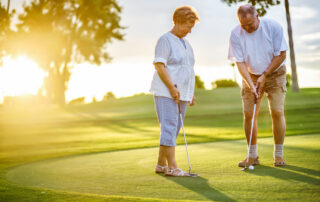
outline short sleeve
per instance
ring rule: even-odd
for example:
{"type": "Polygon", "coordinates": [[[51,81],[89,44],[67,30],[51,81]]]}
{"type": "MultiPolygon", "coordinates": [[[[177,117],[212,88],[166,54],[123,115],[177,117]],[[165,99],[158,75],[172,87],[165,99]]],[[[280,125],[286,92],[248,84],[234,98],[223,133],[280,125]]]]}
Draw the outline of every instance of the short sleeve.
{"type": "Polygon", "coordinates": [[[273,27],[272,37],[273,41],[273,51],[274,51],[273,55],[275,56],[279,56],[281,52],[282,51],[286,51],[288,50],[288,46],[283,33],[283,29],[280,24],[276,23],[275,23],[273,27]]]}
{"type": "Polygon", "coordinates": [[[232,61],[240,62],[244,62],[244,56],[243,51],[240,44],[240,38],[236,36],[237,35],[233,32],[232,31],[229,42],[229,46],[228,59],[232,61]]]}
{"type": "Polygon", "coordinates": [[[155,56],[153,62],[154,63],[163,63],[166,67],[167,63],[170,53],[170,45],[168,39],[164,38],[166,37],[161,37],[158,41],[156,45],[155,52],[155,56]]]}

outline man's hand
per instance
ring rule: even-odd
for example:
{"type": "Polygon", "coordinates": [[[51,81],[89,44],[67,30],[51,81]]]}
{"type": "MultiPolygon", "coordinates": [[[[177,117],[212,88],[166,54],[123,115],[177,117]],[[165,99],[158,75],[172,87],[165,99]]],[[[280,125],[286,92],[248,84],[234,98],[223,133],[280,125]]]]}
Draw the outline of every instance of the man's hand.
{"type": "Polygon", "coordinates": [[[250,84],[250,88],[252,95],[253,93],[258,100],[258,95],[256,86],[254,86],[253,82],[251,86],[250,84]]]}
{"type": "Polygon", "coordinates": [[[193,96],[192,102],[188,105],[193,106],[195,105],[195,96],[193,96]]]}
{"type": "Polygon", "coordinates": [[[174,86],[169,89],[169,90],[172,97],[178,105],[180,98],[180,93],[178,89],[176,89],[178,88],[174,86]]]}
{"type": "Polygon", "coordinates": [[[256,87],[258,96],[259,98],[262,94],[264,85],[265,85],[266,79],[265,75],[263,73],[257,80],[256,87]]]}

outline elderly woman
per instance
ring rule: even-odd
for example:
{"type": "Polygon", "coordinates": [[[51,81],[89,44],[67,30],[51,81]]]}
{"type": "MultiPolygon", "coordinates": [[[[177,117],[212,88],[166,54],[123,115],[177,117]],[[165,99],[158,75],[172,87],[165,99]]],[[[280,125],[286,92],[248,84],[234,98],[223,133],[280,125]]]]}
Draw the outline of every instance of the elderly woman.
{"type": "Polygon", "coordinates": [[[153,63],[156,70],[152,82],[150,91],[154,94],[154,98],[158,120],[161,128],[159,153],[158,162],[155,169],[155,173],[164,173],[169,176],[187,176],[189,174],[179,169],[175,157],[175,153],[176,139],[179,133],[181,125],[179,114],[178,103],[180,104],[181,112],[184,118],[186,107],[188,102],[191,106],[195,104],[194,91],[195,83],[194,62],[194,56],[192,47],[184,37],[190,33],[195,23],[199,21],[198,13],[190,6],[177,7],[173,15],[174,26],[170,31],[161,36],[157,43],[155,50],[155,57],[153,63]]]}

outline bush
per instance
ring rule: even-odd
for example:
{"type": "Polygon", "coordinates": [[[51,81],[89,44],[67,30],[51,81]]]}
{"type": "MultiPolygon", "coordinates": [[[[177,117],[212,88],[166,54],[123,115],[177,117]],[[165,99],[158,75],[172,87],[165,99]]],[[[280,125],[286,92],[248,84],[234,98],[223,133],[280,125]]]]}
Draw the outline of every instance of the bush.
{"type": "Polygon", "coordinates": [[[80,97],[75,99],[74,99],[69,102],[69,104],[84,104],[85,102],[85,97],[80,97]]]}
{"type": "Polygon", "coordinates": [[[115,97],[115,95],[110,91],[108,92],[104,95],[103,100],[114,99],[115,97]]]}
{"type": "Polygon", "coordinates": [[[217,80],[211,83],[212,87],[213,88],[217,88],[232,87],[239,87],[238,83],[230,79],[219,79],[221,80],[217,80]]]}
{"type": "Polygon", "coordinates": [[[195,88],[198,89],[205,89],[204,83],[201,79],[200,76],[196,75],[195,78],[195,88]]]}
{"type": "Polygon", "coordinates": [[[291,76],[290,74],[286,74],[286,87],[290,87],[292,85],[292,81],[291,76]]]}

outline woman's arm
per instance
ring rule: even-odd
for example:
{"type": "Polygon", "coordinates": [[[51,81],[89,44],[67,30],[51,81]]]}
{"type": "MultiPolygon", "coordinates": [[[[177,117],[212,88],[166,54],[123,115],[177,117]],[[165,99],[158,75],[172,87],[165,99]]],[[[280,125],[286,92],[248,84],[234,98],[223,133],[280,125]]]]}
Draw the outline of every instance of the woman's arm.
{"type": "Polygon", "coordinates": [[[179,90],[175,87],[171,80],[167,71],[163,63],[154,63],[155,68],[159,76],[164,83],[167,87],[168,88],[170,93],[172,97],[175,101],[177,103],[178,103],[180,98],[180,94],[179,90]]]}

